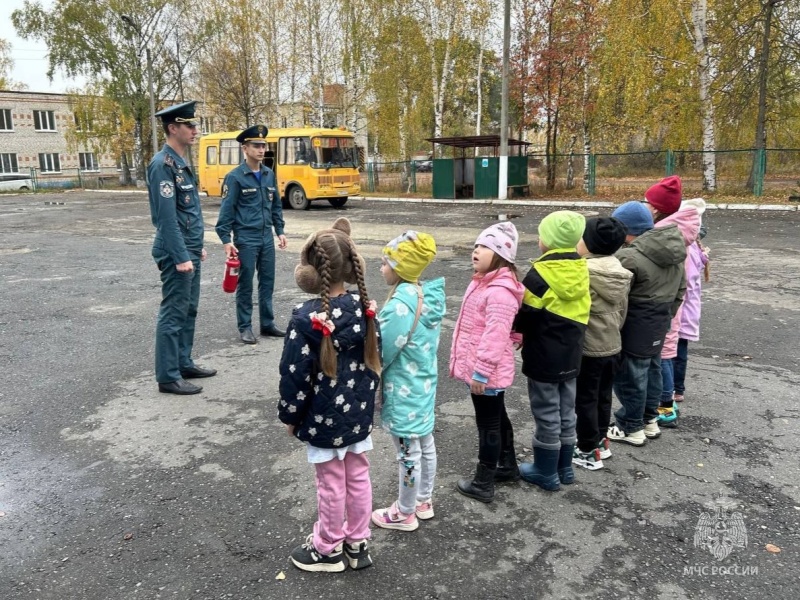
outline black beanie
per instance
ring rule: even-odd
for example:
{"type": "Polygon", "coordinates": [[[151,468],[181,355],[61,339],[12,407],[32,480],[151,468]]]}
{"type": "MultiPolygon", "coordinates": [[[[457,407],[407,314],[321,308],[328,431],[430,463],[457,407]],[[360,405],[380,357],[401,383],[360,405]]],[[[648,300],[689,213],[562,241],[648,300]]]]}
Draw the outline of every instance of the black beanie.
{"type": "Polygon", "coordinates": [[[599,255],[612,255],[624,244],[626,237],[626,229],[624,224],[616,218],[610,217],[588,218],[583,235],[583,240],[586,247],[589,252],[599,255]]]}

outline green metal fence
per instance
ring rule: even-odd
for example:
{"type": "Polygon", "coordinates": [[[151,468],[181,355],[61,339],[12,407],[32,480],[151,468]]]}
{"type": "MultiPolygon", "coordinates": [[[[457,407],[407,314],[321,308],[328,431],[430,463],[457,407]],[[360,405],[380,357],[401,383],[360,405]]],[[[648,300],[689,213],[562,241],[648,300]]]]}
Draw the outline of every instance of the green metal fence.
{"type": "MultiPolygon", "coordinates": [[[[529,177],[532,192],[539,194],[574,189],[592,195],[603,193],[641,193],[641,187],[646,181],[674,174],[681,176],[685,196],[709,193],[704,181],[703,152],[698,150],[665,150],[648,152],[577,154],[557,154],[555,158],[553,190],[547,187],[547,156],[539,153],[529,154],[529,177]]],[[[720,150],[712,153],[715,165],[715,192],[719,194],[781,197],[800,194],[800,149],[771,149],[761,150],[743,149],[739,150],[720,150]]]]}
{"type": "Polygon", "coordinates": [[[78,168],[64,168],[57,172],[48,172],[31,166],[30,175],[34,189],[38,191],[47,190],[57,190],[81,188],[86,189],[102,189],[108,187],[120,187],[120,171],[113,167],[89,171],[82,170],[78,168]]]}
{"type": "Polygon", "coordinates": [[[432,193],[432,174],[429,161],[403,161],[399,162],[369,162],[364,165],[364,169],[361,174],[361,189],[370,193],[384,193],[394,195],[410,195],[423,194],[428,195],[432,193]],[[421,164],[426,166],[422,168],[417,167],[421,164]]]}

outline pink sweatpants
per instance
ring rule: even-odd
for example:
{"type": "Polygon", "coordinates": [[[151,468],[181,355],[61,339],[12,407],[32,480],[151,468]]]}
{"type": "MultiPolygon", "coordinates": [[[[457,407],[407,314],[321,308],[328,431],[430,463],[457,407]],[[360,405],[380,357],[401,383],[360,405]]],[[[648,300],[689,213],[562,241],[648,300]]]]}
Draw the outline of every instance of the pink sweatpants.
{"type": "Polygon", "coordinates": [[[369,474],[369,462],[365,452],[358,454],[347,452],[343,460],[334,459],[326,462],[315,464],[318,507],[318,520],[315,524],[313,542],[316,549],[323,555],[329,554],[343,541],[350,543],[370,538],[369,524],[372,510],[372,492],[369,474]]]}

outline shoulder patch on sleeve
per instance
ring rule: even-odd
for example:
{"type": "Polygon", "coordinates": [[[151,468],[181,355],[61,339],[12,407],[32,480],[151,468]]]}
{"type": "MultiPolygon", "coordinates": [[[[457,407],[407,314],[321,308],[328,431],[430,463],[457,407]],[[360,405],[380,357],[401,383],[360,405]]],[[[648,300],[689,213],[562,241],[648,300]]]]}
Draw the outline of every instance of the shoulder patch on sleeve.
{"type": "Polygon", "coordinates": [[[223,184],[222,191],[222,199],[224,199],[228,196],[229,190],[229,188],[227,184],[223,184]]]}
{"type": "Polygon", "coordinates": [[[174,196],[174,185],[172,181],[162,180],[159,185],[160,195],[166,198],[170,198],[174,196]]]}

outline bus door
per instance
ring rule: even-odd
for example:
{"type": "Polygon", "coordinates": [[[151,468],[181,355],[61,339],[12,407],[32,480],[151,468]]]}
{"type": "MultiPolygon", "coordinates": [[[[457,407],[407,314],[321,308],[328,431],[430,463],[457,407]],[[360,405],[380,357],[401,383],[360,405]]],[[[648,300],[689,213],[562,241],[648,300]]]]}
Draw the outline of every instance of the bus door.
{"type": "Polygon", "coordinates": [[[221,192],[218,174],[219,168],[219,155],[218,140],[201,144],[201,151],[205,155],[200,157],[200,168],[198,173],[200,180],[200,188],[210,196],[220,196],[221,192]]]}

